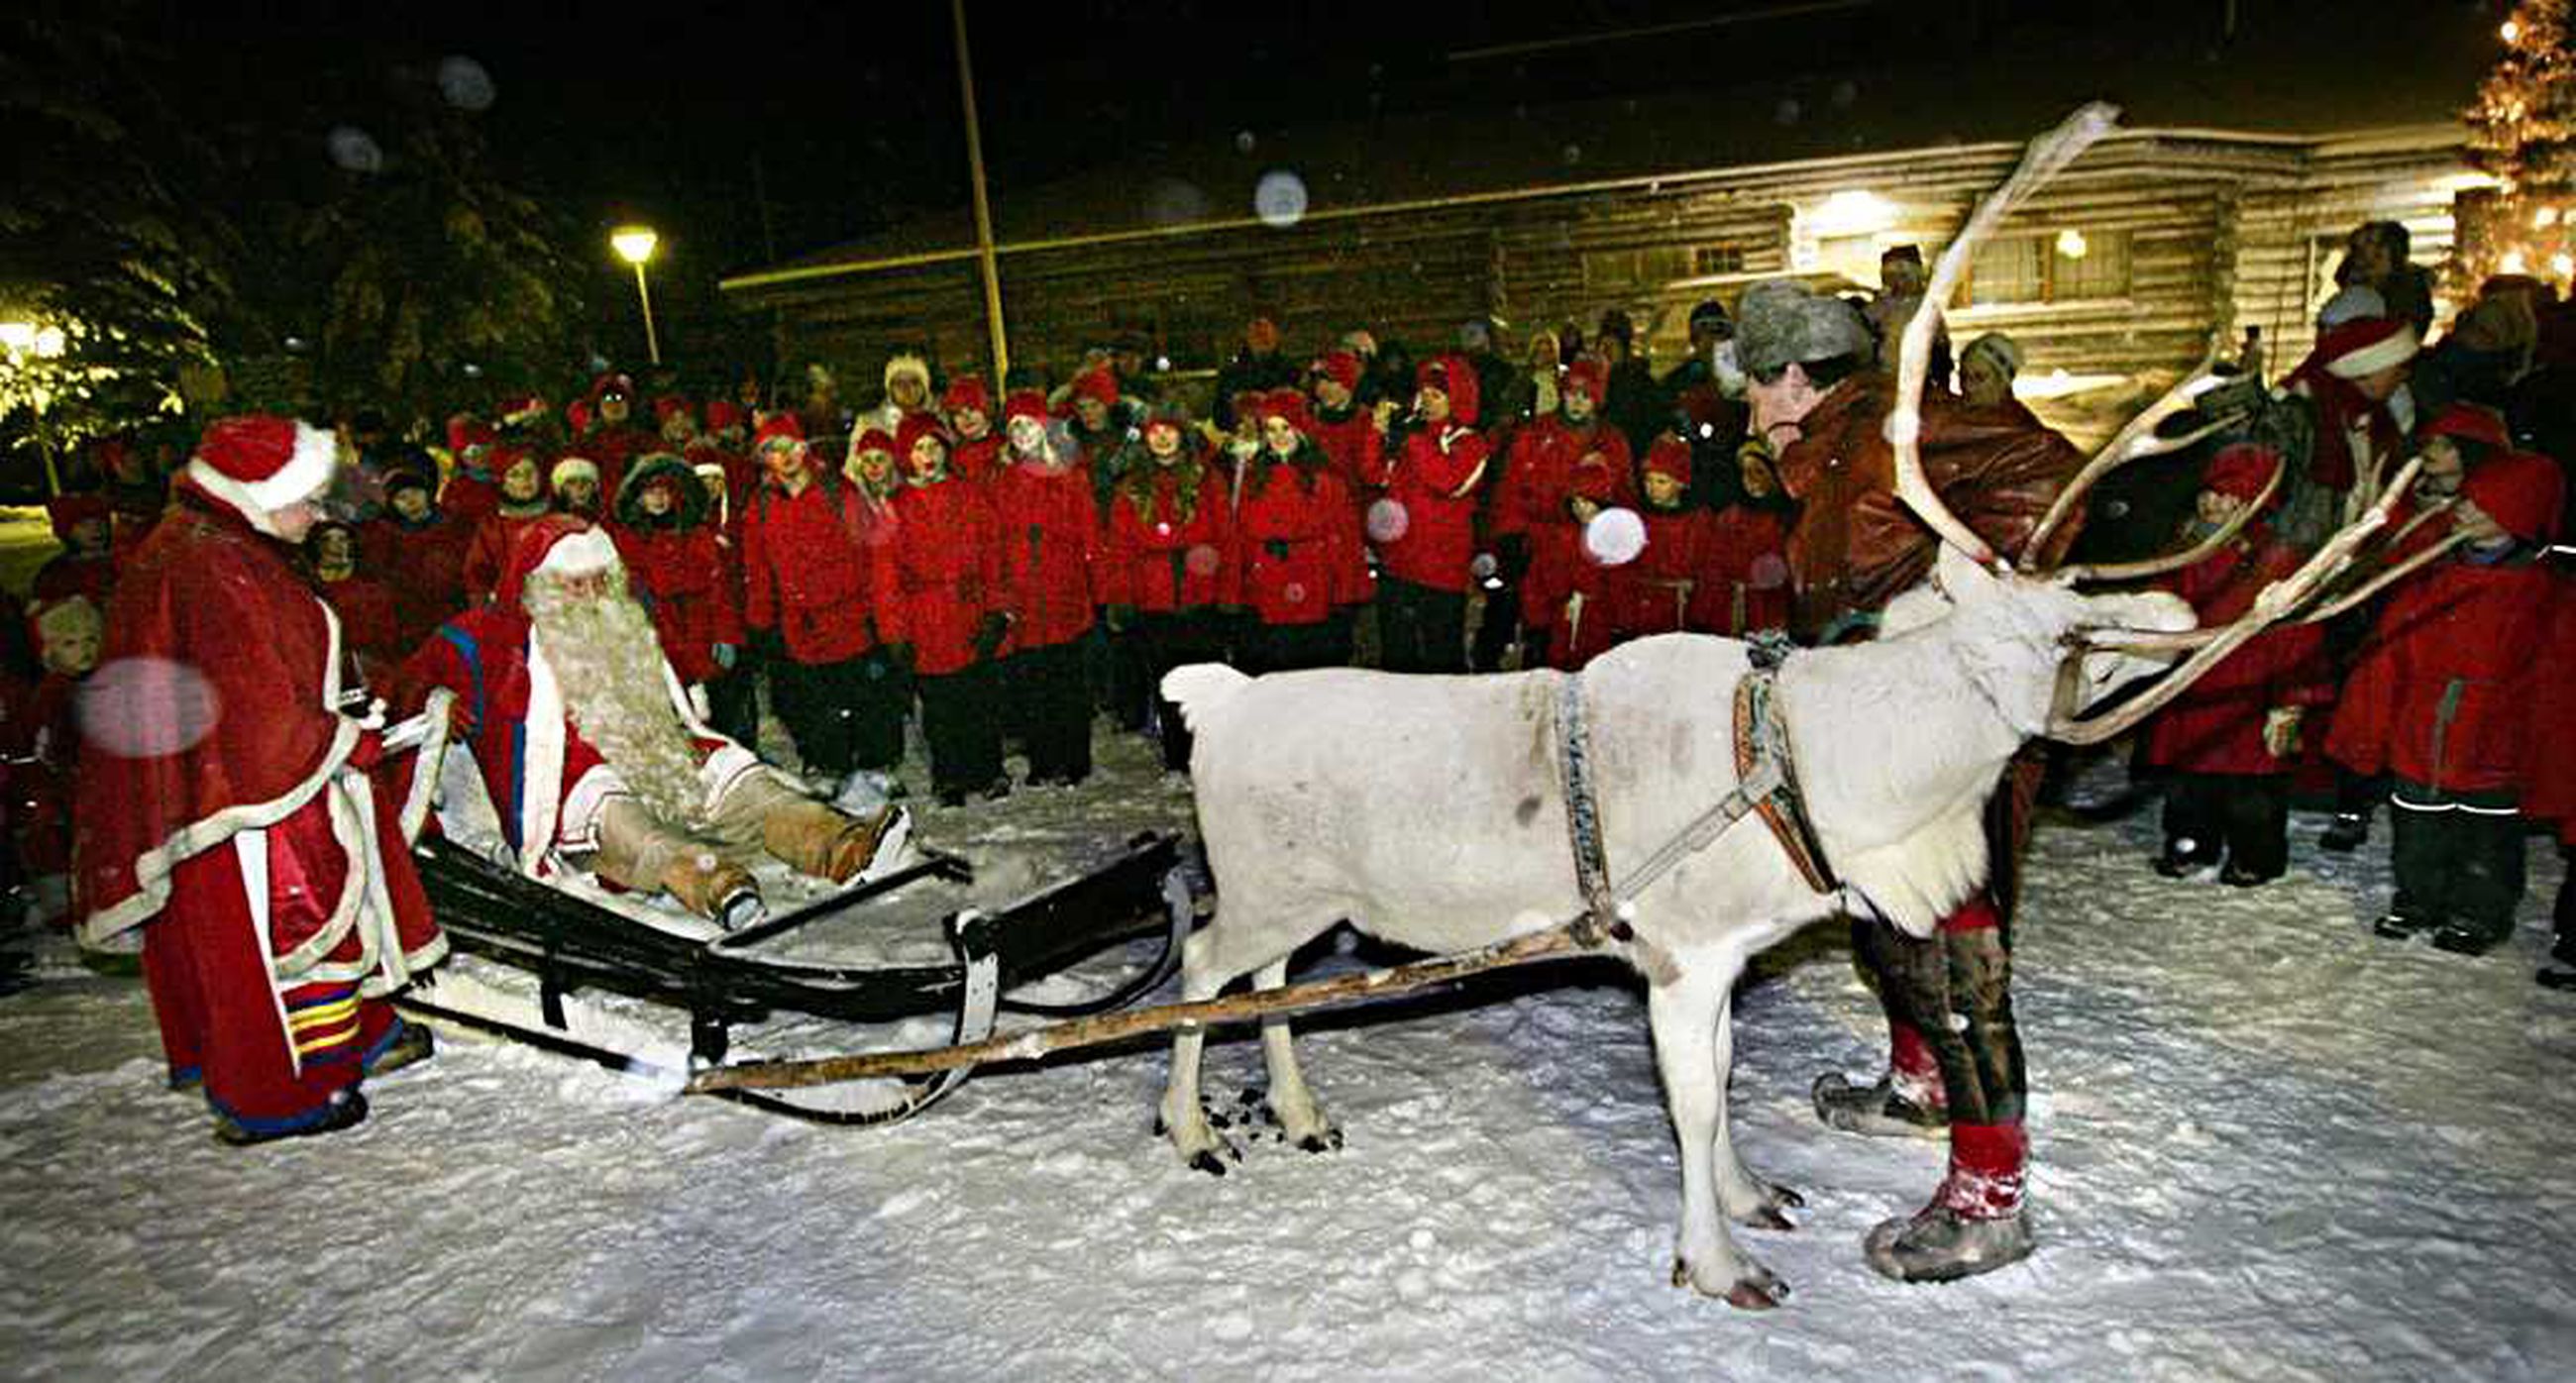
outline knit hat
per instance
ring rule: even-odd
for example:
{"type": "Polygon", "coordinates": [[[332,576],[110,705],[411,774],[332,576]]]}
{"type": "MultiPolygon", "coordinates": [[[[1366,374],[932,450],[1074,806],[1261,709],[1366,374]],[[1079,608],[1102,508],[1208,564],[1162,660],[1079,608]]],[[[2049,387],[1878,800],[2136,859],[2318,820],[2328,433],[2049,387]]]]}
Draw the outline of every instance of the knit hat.
{"type": "Polygon", "coordinates": [[[1723,304],[1715,299],[1708,299],[1694,306],[1688,316],[1686,324],[1688,330],[1695,332],[1705,328],[1731,334],[1733,330],[1733,324],[1723,304]]]}
{"type": "Polygon", "coordinates": [[[1960,352],[1959,361],[1962,367],[1971,359],[1984,357],[1997,373],[2009,381],[2020,373],[2023,363],[2022,351],[2017,344],[2002,332],[1987,332],[1971,340],[1960,352]]]}
{"type": "Polygon", "coordinates": [[[925,413],[907,416],[901,422],[895,435],[894,451],[898,462],[908,468],[917,442],[925,436],[938,438],[945,452],[951,444],[944,427],[936,417],[925,413]]]}
{"type": "Polygon", "coordinates": [[[2462,482],[2461,496],[2517,538],[2531,543],[2553,539],[2561,508],[2564,477],[2556,461],[2538,453],[2507,451],[2469,468],[2462,482]]]}
{"type": "Polygon", "coordinates": [[[1314,369],[1319,375],[1330,378],[1346,390],[1356,390],[1361,379],[1362,369],[1358,356],[1347,350],[1335,350],[1324,355],[1315,362],[1314,369]]]}
{"type": "Polygon", "coordinates": [[[1115,407],[1119,398],[1118,383],[1113,373],[1105,369],[1093,369],[1082,374],[1073,381],[1073,398],[1078,401],[1086,398],[1096,400],[1106,406],[1115,407]]]}
{"type": "Polygon", "coordinates": [[[2497,451],[2509,449],[2512,444],[2504,417],[2493,409],[2477,404],[2462,402],[2451,404],[2422,424],[2417,433],[2418,446],[2435,437],[2448,437],[2475,442],[2497,451]]]}
{"type": "Polygon", "coordinates": [[[69,544],[74,527],[88,520],[108,521],[112,519],[112,507],[104,496],[93,493],[82,492],[57,495],[48,500],[45,506],[51,528],[57,539],[69,544]]]}
{"type": "Polygon", "coordinates": [[[291,418],[249,414],[216,421],[206,430],[187,469],[189,476],[203,488],[244,511],[274,511],[318,494],[329,484],[337,465],[337,441],[332,433],[291,418]]]}
{"type": "Polygon", "coordinates": [[[653,407],[657,422],[666,424],[675,416],[690,416],[694,422],[694,414],[689,400],[680,395],[669,394],[661,396],[655,400],[653,407]]]}
{"type": "Polygon", "coordinates": [[[803,445],[806,440],[799,422],[792,412],[782,411],[771,415],[761,422],[754,438],[754,450],[765,450],[775,445],[786,444],[803,445]]]}
{"type": "Polygon", "coordinates": [[[549,488],[558,491],[569,481],[579,479],[589,480],[594,486],[600,482],[600,470],[596,463],[586,458],[576,455],[563,457],[556,461],[548,474],[549,488]]]}
{"type": "Polygon", "coordinates": [[[1311,417],[1305,396],[1297,390],[1284,388],[1263,394],[1255,413],[1264,423],[1273,418],[1283,418],[1301,435],[1310,435],[1312,431],[1311,417]]]}
{"type": "Polygon", "coordinates": [[[1587,358],[1578,360],[1566,368],[1559,386],[1561,394],[1581,393],[1598,405],[1604,398],[1606,387],[1606,372],[1600,361],[1587,358]]]}
{"type": "Polygon", "coordinates": [[[2348,380],[2366,378],[2413,359],[2420,347],[2420,338],[2412,324],[2397,318],[2359,318],[2328,329],[2319,338],[2317,350],[2329,374],[2348,380]]]}
{"type": "Polygon", "coordinates": [[[1875,344],[1865,320],[1840,299],[1816,293],[1794,280],[1774,279],[1753,284],[1740,300],[1736,342],[1738,357],[1746,372],[1758,379],[1775,374],[1790,364],[1820,361],[1846,356],[1868,357],[1875,344]]]}
{"type": "Polygon", "coordinates": [[[963,411],[974,411],[990,415],[992,410],[990,390],[980,375],[964,374],[953,378],[943,393],[940,401],[943,408],[952,414],[963,411]]]}
{"type": "Polygon", "coordinates": [[[1655,438],[1649,448],[1644,467],[1644,474],[1668,476],[1687,487],[1692,479],[1693,459],[1689,444],[1677,435],[1667,432],[1655,438]]]}
{"type": "Polygon", "coordinates": [[[850,450],[852,459],[872,451],[882,452],[893,458],[897,453],[895,437],[882,428],[873,426],[865,429],[855,437],[850,450]]]}
{"type": "Polygon", "coordinates": [[[1032,389],[1012,390],[1004,401],[1003,420],[1006,431],[1011,421],[1023,417],[1031,418],[1043,424],[1049,420],[1049,412],[1044,395],[1032,389]]]}
{"type": "Polygon", "coordinates": [[[2238,442],[2222,448],[2211,459],[2202,476],[2201,487],[2251,504],[2271,481],[2279,462],[2278,454],[2266,446],[2248,442],[2238,442]]]}

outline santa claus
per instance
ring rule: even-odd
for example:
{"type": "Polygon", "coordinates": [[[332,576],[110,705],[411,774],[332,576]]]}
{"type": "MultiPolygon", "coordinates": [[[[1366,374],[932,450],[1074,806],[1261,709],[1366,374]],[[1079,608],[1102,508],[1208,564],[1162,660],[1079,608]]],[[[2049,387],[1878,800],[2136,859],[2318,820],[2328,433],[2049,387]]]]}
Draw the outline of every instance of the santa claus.
{"type": "Polygon", "coordinates": [[[801,873],[843,883],[900,851],[910,820],[899,807],[853,817],[807,795],[793,780],[701,722],[661,652],[651,617],[629,592],[627,575],[607,534],[575,516],[551,515],[520,536],[493,603],[452,620],[412,658],[412,684],[455,691],[462,724],[520,869],[534,878],[582,868],[623,889],[668,893],[690,910],[730,928],[758,915],[762,902],[747,863],[762,852],[801,873]]]}
{"type": "MultiPolygon", "coordinates": [[[[403,1026],[384,999],[446,951],[405,847],[428,810],[430,775],[416,771],[401,806],[370,773],[385,752],[379,718],[344,715],[340,625],[287,551],[307,537],[336,464],[333,435],[287,418],[238,416],[211,425],[179,482],[175,507],[135,552],[110,609],[102,661],[81,692],[82,767],[77,790],[75,861],[86,942],[100,946],[140,928],[144,967],[176,1089],[201,1084],[222,1141],[239,1144],[347,1128],[365,1117],[360,1078],[427,1053],[426,1034],[403,1026]]],[[[440,695],[431,722],[443,731],[446,698],[440,695]]],[[[433,729],[422,762],[444,744],[433,729]]]]}

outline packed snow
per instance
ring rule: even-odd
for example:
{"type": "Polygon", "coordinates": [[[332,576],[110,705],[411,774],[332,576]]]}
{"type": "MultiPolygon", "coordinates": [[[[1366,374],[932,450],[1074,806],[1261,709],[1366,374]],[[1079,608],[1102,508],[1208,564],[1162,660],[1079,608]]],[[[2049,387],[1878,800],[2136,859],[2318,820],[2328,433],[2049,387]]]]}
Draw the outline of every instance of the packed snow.
{"type": "MultiPolygon", "coordinates": [[[[2316,854],[2317,817],[2297,819],[2291,877],[2251,892],[2154,876],[2152,803],[2052,811],[2034,839],[2016,1005],[2030,1052],[2037,1255],[1986,1277],[1940,1287],[1887,1283],[1863,1266],[1857,1241],[1876,1220],[1918,1207],[1941,1173],[1938,1143],[1855,1139],[1817,1125],[1806,1092],[1818,1071],[1873,1072],[1882,1032],[1838,925],[1814,928],[1758,962],[1737,1004],[1736,1139],[1752,1167],[1805,1193],[1795,1233],[1738,1232],[1796,1291],[1783,1311],[1753,1316],[1667,1284],[1679,1182],[1636,981],[1598,962],[1507,972],[1457,991],[1303,1022],[1307,1074],[1348,1140],[1337,1154],[1293,1151],[1254,1115],[1261,1062],[1248,1030],[1211,1043],[1208,1088],[1245,1155],[1222,1179],[1187,1170],[1149,1129],[1167,1065],[1162,1039],[982,1075],[919,1119],[878,1130],[803,1125],[521,1047],[449,1039],[434,1061],[370,1084],[374,1115],[354,1132],[243,1151],[217,1146],[199,1098],[167,1092],[142,986],[85,972],[59,942],[41,941],[35,985],[0,999],[0,1355],[22,1377],[993,1378],[1534,1379],[2565,1379],[2576,1374],[2576,1213],[2564,1140],[2576,1121],[2576,999],[2531,984],[2560,863],[2537,849],[2522,932],[2498,954],[2471,961],[2368,934],[2387,887],[2384,829],[2357,858],[2316,854]]],[[[921,835],[1006,874],[1083,839],[1188,820],[1186,784],[1159,776],[1141,745],[1107,738],[1094,784],[924,815],[921,835]]],[[[931,1019],[887,1031],[790,1024],[746,1040],[794,1051],[933,1044],[944,1035],[931,1019]]],[[[1059,997],[1151,960],[1141,942],[1045,984],[1059,997]]],[[[1301,974],[1396,960],[1341,937],[1301,974]]],[[[2098,763],[2074,795],[2115,798],[2118,773],[2098,763]]]]}

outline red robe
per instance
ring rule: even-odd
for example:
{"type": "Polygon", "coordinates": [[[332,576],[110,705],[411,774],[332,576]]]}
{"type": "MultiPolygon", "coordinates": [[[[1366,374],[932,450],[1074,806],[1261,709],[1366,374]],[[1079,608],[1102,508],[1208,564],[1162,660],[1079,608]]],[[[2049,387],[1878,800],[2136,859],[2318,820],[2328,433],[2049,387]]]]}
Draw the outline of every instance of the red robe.
{"type": "MultiPolygon", "coordinates": [[[[2273,756],[2263,743],[2262,730],[2269,711],[2277,707],[2319,705],[2333,698],[2333,683],[2321,625],[2279,624],[2237,649],[2156,715],[2146,730],[2142,761],[2151,766],[2205,774],[2266,775],[2289,771],[2293,761],[2273,756]]],[[[2191,604],[2203,628],[2231,623],[2245,614],[2264,587],[2298,569],[2304,554],[2257,524],[2224,549],[2159,583],[2191,604]]]]}
{"type": "Polygon", "coordinates": [[[1087,469],[1075,465],[1050,474],[1024,464],[1002,470],[989,488],[996,513],[1002,582],[1013,618],[1009,647],[1015,651],[1052,647],[1078,639],[1092,627],[1096,604],[1092,573],[1100,544],[1098,511],[1087,469]]]}
{"type": "Polygon", "coordinates": [[[551,512],[541,500],[530,505],[514,506],[491,513],[481,520],[466,551],[461,573],[468,607],[491,601],[522,532],[551,512]]]}
{"type": "Polygon", "coordinates": [[[743,622],[724,546],[712,527],[704,523],[688,530],[607,525],[630,576],[633,593],[649,608],[665,656],[683,683],[696,684],[712,680],[722,671],[712,651],[717,644],[739,645],[744,639],[743,622]]]}
{"type": "Polygon", "coordinates": [[[476,528],[441,510],[419,526],[408,525],[389,515],[370,522],[360,530],[360,563],[365,570],[376,574],[393,594],[398,646],[405,655],[448,618],[465,608],[464,562],[476,528]]]}
{"type": "Polygon", "coordinates": [[[983,489],[952,477],[925,485],[907,484],[894,495],[893,594],[888,604],[887,639],[913,645],[915,671],[928,677],[959,672],[976,661],[975,637],[987,612],[1009,609],[994,511],[983,489]]]}
{"type": "Polygon", "coordinates": [[[319,583],[319,592],[340,620],[342,648],[355,659],[371,688],[381,694],[386,687],[380,676],[399,663],[409,650],[402,640],[396,602],[388,587],[370,577],[354,574],[340,580],[319,583]]]}
{"type": "Polygon", "coordinates": [[[327,1118],[332,1095],[353,1085],[396,1026],[382,998],[446,951],[405,846],[427,812],[430,773],[417,772],[401,804],[370,774],[379,740],[332,709],[341,689],[337,623],[280,546],[186,480],[179,505],[136,551],[109,614],[101,666],[83,691],[85,722],[93,727],[77,792],[76,883],[84,937],[94,943],[143,926],[145,971],[174,1075],[201,1074],[209,1103],[254,1132],[293,1129],[327,1118]]]}

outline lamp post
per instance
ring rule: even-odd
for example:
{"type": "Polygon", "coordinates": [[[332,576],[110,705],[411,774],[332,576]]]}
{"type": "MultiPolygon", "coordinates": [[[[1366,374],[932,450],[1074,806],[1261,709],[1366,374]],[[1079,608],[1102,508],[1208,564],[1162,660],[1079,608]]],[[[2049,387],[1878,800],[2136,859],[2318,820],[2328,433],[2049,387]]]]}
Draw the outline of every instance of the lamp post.
{"type": "Polygon", "coordinates": [[[658,367],[661,363],[647,283],[646,265],[658,245],[658,235],[649,227],[628,226],[615,229],[610,238],[612,249],[633,267],[646,337],[650,362],[658,367]]]}

